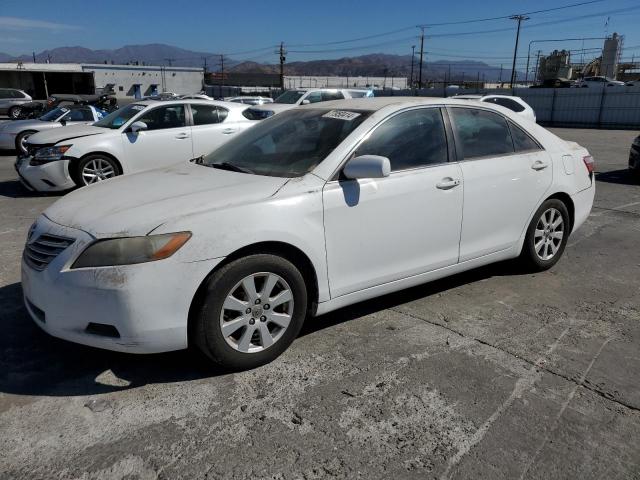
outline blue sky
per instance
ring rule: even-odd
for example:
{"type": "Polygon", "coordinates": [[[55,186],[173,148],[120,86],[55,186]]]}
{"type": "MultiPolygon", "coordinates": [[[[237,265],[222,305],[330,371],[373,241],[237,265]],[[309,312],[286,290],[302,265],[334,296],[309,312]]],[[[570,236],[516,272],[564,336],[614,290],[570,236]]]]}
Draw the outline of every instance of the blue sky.
{"type": "MultiPolygon", "coordinates": [[[[0,52],[20,54],[63,46],[81,46],[94,49],[119,47],[129,44],[164,43],[192,50],[227,53],[235,59],[275,62],[274,46],[283,40],[289,50],[288,61],[343,57],[371,53],[410,53],[412,45],[419,46],[417,24],[431,24],[500,16],[577,3],[581,0],[523,0],[519,1],[465,0],[430,2],[426,0],[368,0],[325,0],[318,2],[275,0],[270,2],[254,0],[217,1],[193,0],[180,2],[165,0],[110,1],[80,0],[1,0],[0,19],[0,52]],[[392,31],[396,33],[354,42],[327,44],[333,42],[371,36],[392,31]]],[[[640,57],[640,0],[605,0],[600,2],[552,12],[535,14],[523,26],[518,64],[523,68],[529,41],[560,38],[602,37],[615,31],[625,35],[624,58],[640,57]]],[[[425,47],[427,60],[479,59],[495,65],[511,65],[516,22],[502,19],[476,23],[435,26],[427,29],[425,47]]],[[[582,49],[584,44],[579,42],[534,43],[534,50],[539,48],[546,52],[555,48],[582,49]]],[[[602,40],[584,41],[585,57],[597,56],[602,40]]]]}

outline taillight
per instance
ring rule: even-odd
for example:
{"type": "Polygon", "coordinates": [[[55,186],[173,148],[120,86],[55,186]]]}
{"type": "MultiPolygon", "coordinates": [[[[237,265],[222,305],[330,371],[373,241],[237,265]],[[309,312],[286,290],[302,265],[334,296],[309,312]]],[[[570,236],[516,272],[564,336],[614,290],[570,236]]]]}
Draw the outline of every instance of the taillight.
{"type": "Polygon", "coordinates": [[[583,157],[583,161],[587,169],[587,170],[590,174],[594,172],[595,170],[595,163],[593,157],[590,155],[583,157]]]}

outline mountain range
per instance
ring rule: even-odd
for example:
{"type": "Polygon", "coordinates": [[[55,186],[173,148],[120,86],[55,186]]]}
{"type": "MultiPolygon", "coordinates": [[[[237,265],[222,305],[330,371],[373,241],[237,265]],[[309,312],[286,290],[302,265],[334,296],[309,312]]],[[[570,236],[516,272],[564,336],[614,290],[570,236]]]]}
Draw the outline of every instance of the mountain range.
{"type": "MultiPolygon", "coordinates": [[[[188,50],[164,44],[149,44],[145,45],[130,45],[115,49],[94,50],[78,46],[56,48],[35,54],[36,63],[103,63],[126,64],[136,63],[148,65],[166,65],[190,67],[203,67],[206,58],[208,70],[213,71],[220,71],[220,56],[206,52],[188,50]]],[[[399,76],[408,77],[411,72],[411,55],[397,55],[378,53],[337,59],[286,62],[284,74],[291,75],[338,76],[399,76]]],[[[440,60],[426,62],[423,67],[423,79],[436,80],[450,79],[454,81],[483,79],[492,82],[509,79],[511,73],[510,69],[504,69],[474,60],[440,60]]],[[[279,65],[249,61],[240,61],[224,57],[225,70],[244,73],[279,73],[279,65]]],[[[33,55],[14,56],[0,52],[0,62],[33,62],[33,55]]],[[[417,56],[414,68],[414,79],[418,77],[417,56]]]]}

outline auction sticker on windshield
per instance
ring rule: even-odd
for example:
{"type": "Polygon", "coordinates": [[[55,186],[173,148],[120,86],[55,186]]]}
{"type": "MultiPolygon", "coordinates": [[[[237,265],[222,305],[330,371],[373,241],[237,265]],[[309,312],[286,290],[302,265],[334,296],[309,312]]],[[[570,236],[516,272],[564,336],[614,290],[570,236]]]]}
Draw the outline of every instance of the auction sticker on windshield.
{"type": "Polygon", "coordinates": [[[343,120],[347,121],[351,121],[360,116],[362,114],[348,111],[336,110],[332,110],[322,116],[325,118],[331,118],[343,120]]]}

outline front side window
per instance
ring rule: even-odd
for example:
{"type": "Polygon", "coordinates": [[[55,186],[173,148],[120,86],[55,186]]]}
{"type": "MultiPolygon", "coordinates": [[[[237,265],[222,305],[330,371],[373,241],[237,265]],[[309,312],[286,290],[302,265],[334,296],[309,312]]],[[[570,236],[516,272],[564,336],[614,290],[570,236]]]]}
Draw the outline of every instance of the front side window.
{"type": "Polygon", "coordinates": [[[375,129],[366,141],[361,144],[356,151],[356,155],[378,155],[389,158],[392,171],[403,170],[422,167],[430,165],[445,163],[448,159],[446,134],[441,112],[439,108],[427,108],[407,111],[394,116],[375,129]]]}
{"type": "Polygon", "coordinates": [[[519,127],[513,122],[509,121],[509,126],[510,128],[515,150],[517,152],[526,152],[542,150],[539,144],[526,133],[523,129],[519,127]]]}
{"type": "Polygon", "coordinates": [[[323,101],[322,94],[321,92],[317,91],[313,92],[312,92],[304,99],[310,102],[308,103],[317,103],[323,101]]]}
{"type": "Polygon", "coordinates": [[[111,113],[93,124],[94,126],[104,128],[117,129],[121,127],[132,118],[137,115],[145,109],[147,105],[135,104],[130,104],[111,113]]]}
{"type": "Polygon", "coordinates": [[[274,100],[274,103],[289,104],[296,104],[301,97],[305,94],[305,91],[290,90],[283,93],[274,100]]]}
{"type": "Polygon", "coordinates": [[[193,117],[194,126],[220,123],[227,117],[227,110],[214,106],[192,104],[191,109],[193,117]]]}
{"type": "Polygon", "coordinates": [[[483,110],[476,109],[452,107],[449,110],[456,136],[457,151],[459,158],[467,160],[473,158],[514,154],[514,149],[512,139],[507,123],[501,115],[483,110]]]}
{"type": "Polygon", "coordinates": [[[339,91],[325,91],[323,92],[322,93],[322,101],[339,100],[344,99],[344,95],[339,91]]]}
{"type": "Polygon", "coordinates": [[[184,105],[168,105],[151,109],[143,114],[137,121],[143,121],[147,126],[147,130],[151,131],[153,130],[177,128],[184,127],[186,126],[184,105]]]}
{"type": "Polygon", "coordinates": [[[71,109],[69,113],[63,118],[68,121],[94,121],[93,114],[90,108],[74,108],[76,109],[71,109]]]}
{"type": "Polygon", "coordinates": [[[51,122],[60,120],[63,116],[69,112],[68,108],[61,107],[57,107],[49,111],[40,117],[39,116],[39,120],[43,121],[47,121],[51,122]]]}
{"type": "Polygon", "coordinates": [[[12,98],[11,92],[7,90],[0,90],[0,99],[5,99],[12,98]]]}
{"type": "Polygon", "coordinates": [[[265,120],[232,139],[205,157],[201,163],[207,166],[261,175],[281,177],[300,177],[312,170],[319,164],[356,128],[371,114],[367,111],[348,111],[314,108],[312,109],[295,109],[281,113],[265,120]]]}

